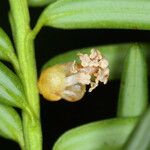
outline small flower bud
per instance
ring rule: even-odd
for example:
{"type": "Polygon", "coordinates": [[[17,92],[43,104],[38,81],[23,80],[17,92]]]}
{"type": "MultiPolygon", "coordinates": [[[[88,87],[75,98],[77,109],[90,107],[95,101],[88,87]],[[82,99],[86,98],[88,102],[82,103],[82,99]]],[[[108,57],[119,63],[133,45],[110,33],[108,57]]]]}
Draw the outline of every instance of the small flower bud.
{"type": "Polygon", "coordinates": [[[45,98],[52,101],[56,101],[61,99],[61,93],[64,91],[65,87],[65,74],[64,67],[61,65],[55,65],[55,66],[48,68],[41,73],[38,83],[39,91],[44,97],[45,98]]]}
{"type": "Polygon", "coordinates": [[[94,49],[92,49],[90,55],[80,53],[79,56],[80,62],[78,63],[74,62],[70,62],[68,63],[55,65],[52,67],[48,68],[41,73],[38,83],[39,91],[47,100],[53,101],[57,101],[61,99],[64,99],[68,101],[73,102],[80,100],[84,95],[86,90],[86,85],[90,85],[91,86],[89,90],[89,92],[90,92],[97,87],[99,82],[103,82],[105,84],[107,83],[109,75],[108,61],[104,58],[103,58],[101,54],[98,50],[94,49]]]}

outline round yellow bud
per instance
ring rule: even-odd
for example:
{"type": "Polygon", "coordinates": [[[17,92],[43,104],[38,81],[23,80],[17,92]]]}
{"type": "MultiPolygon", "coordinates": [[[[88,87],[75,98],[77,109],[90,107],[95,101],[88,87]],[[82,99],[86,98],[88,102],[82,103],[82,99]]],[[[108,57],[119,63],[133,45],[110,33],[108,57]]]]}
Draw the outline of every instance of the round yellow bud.
{"type": "Polygon", "coordinates": [[[38,83],[39,91],[43,96],[46,99],[52,101],[57,101],[61,99],[61,98],[68,101],[73,102],[75,102],[81,99],[84,95],[86,91],[86,85],[90,85],[91,86],[89,90],[89,92],[90,92],[97,87],[99,82],[103,82],[105,84],[107,83],[109,75],[108,61],[104,58],[103,58],[101,54],[98,50],[94,49],[92,49],[90,55],[80,53],[79,55],[80,63],[76,63],[76,61],[62,64],[58,64],[48,68],[43,71],[42,72],[39,79],[38,83]]]}
{"type": "Polygon", "coordinates": [[[65,87],[65,73],[64,66],[62,65],[56,65],[52,67],[50,67],[48,68],[43,71],[42,72],[39,79],[38,83],[39,91],[43,96],[46,99],[52,101],[56,101],[60,100],[62,96],[62,92],[64,91],[65,87]]]}

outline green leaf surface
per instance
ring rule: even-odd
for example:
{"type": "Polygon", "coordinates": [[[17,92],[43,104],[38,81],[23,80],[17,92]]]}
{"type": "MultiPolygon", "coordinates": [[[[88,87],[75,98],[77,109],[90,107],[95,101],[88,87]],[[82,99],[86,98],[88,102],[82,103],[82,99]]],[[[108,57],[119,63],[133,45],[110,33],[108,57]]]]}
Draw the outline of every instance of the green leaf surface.
{"type": "Polygon", "coordinates": [[[126,118],[110,119],[102,121],[99,121],[78,127],[67,132],[60,137],[56,142],[53,148],[53,150],[121,150],[121,149],[123,145],[126,141],[131,132],[136,124],[137,120],[137,118],[133,118],[126,118]]]}
{"type": "Polygon", "coordinates": [[[50,4],[51,3],[57,1],[55,0],[28,0],[28,2],[29,6],[38,7],[50,4]]]}
{"type": "Polygon", "coordinates": [[[37,28],[42,26],[44,25],[59,28],[69,29],[86,28],[109,28],[134,29],[145,29],[149,30],[150,28],[150,1],[146,0],[127,0],[123,1],[119,0],[59,0],[46,8],[42,14],[38,22],[37,28]]]}
{"type": "Polygon", "coordinates": [[[0,59],[8,61],[12,61],[12,58],[13,60],[15,53],[14,55],[14,50],[11,42],[9,38],[2,28],[0,28],[0,59]]]}
{"type": "Polygon", "coordinates": [[[8,105],[15,106],[21,108],[25,107],[26,105],[25,101],[25,97],[23,87],[19,78],[9,69],[2,63],[0,61],[0,103],[6,104],[8,105]]]}
{"type": "MultiPolygon", "coordinates": [[[[94,47],[98,49],[107,60],[108,58],[110,70],[110,78],[108,79],[112,80],[120,78],[121,72],[122,74],[123,69],[122,67],[124,63],[124,59],[128,51],[134,44],[111,44],[113,45],[99,46],[94,47]]],[[[84,48],[67,52],[63,54],[58,55],[53,58],[50,59],[43,67],[44,70],[46,68],[52,66],[56,64],[66,63],[72,61],[78,61],[78,56],[76,55],[80,52],[81,53],[90,53],[90,51],[93,47],[87,47],[89,48],[84,48]]],[[[146,58],[148,59],[150,58],[148,48],[145,48],[144,44],[143,46],[142,44],[144,53],[146,53],[148,57],[146,58]]]]}
{"type": "Polygon", "coordinates": [[[14,51],[13,46],[11,42],[11,41],[8,36],[1,27],[0,29],[0,59],[3,60],[10,62],[11,62],[15,70],[19,75],[20,73],[20,69],[19,65],[18,60],[14,51]]]}
{"type": "Polygon", "coordinates": [[[122,78],[121,83],[119,98],[118,107],[118,116],[121,117],[125,117],[138,116],[144,113],[147,107],[148,101],[148,86],[147,71],[147,67],[143,53],[143,49],[139,46],[137,45],[135,45],[131,47],[125,59],[125,62],[122,74],[122,78]]]}
{"type": "Polygon", "coordinates": [[[24,144],[23,138],[22,125],[20,117],[16,111],[12,107],[0,104],[0,136],[4,137],[5,138],[13,140],[19,143],[22,148],[24,144]]]}
{"type": "Polygon", "coordinates": [[[150,131],[149,133],[150,127],[150,106],[148,109],[142,117],[138,123],[136,127],[133,131],[133,132],[127,142],[124,148],[124,150],[149,150],[150,148],[150,131]]]}

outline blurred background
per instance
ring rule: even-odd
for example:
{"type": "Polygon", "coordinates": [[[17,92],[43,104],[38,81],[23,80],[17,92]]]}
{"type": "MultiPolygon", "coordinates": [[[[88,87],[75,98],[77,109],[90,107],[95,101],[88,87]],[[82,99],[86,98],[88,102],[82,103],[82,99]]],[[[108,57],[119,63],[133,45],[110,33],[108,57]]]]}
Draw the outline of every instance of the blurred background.
{"type": "MultiPolygon", "coordinates": [[[[41,116],[43,135],[43,150],[51,150],[54,143],[59,136],[66,131],[74,127],[87,123],[94,121],[115,117],[116,113],[117,102],[119,91],[119,87],[120,81],[119,80],[115,81],[109,81],[107,85],[102,85],[102,84],[91,93],[87,93],[81,101],[74,103],[70,103],[62,100],[58,102],[47,102],[41,95],[41,116]]],[[[111,30],[106,29],[100,30],[101,29],[87,30],[64,30],[45,27],[40,31],[35,41],[35,49],[37,65],[38,73],[39,77],[41,67],[50,59],[56,55],[71,50],[85,47],[109,44],[113,43],[134,42],[150,42],[150,37],[149,39],[150,31],[120,30],[111,30]]],[[[0,25],[11,38],[12,38],[8,17],[9,6],[8,1],[2,0],[0,3],[0,25]]],[[[15,143],[0,137],[0,147],[7,149],[11,147],[11,150],[19,150],[19,146],[15,143]]],[[[30,8],[31,24],[32,28],[35,24],[37,19],[44,7],[42,8],[30,8]]]]}

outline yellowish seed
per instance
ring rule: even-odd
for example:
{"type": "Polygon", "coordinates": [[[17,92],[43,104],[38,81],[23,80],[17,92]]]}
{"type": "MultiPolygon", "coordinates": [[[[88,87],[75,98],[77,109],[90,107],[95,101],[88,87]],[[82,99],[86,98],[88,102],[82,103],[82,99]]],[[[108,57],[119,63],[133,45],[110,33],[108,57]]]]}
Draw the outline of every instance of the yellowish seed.
{"type": "Polygon", "coordinates": [[[43,96],[45,98],[48,100],[53,101],[57,101],[61,99],[61,95],[65,88],[65,74],[64,67],[61,65],[55,65],[55,66],[48,68],[41,73],[38,83],[39,91],[43,96]]]}

